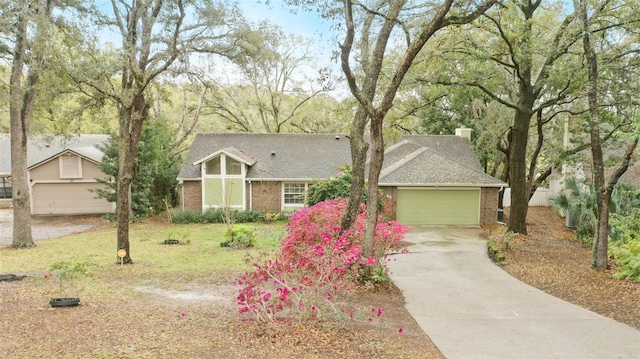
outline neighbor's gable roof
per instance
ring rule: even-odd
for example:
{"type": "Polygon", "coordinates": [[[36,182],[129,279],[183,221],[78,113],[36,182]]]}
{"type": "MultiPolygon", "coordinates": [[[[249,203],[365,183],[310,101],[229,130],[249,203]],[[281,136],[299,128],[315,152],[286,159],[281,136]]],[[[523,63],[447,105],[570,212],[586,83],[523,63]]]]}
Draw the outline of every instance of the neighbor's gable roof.
{"type": "MultiPolygon", "coordinates": [[[[478,169],[480,165],[476,157],[460,157],[456,159],[450,157],[431,148],[422,146],[410,140],[405,140],[388,148],[385,154],[385,158],[379,180],[380,185],[387,186],[471,186],[494,187],[503,187],[507,184],[489,175],[478,169]]],[[[460,154],[468,151],[459,150],[460,154]]],[[[470,148],[468,141],[466,146],[470,148]]]]}
{"type": "Polygon", "coordinates": [[[61,151],[48,158],[46,158],[39,162],[28,167],[29,170],[39,166],[61,156],[63,156],[69,153],[79,156],[97,164],[100,163],[104,154],[101,150],[96,147],[88,146],[69,148],[61,151]]]}
{"type": "MultiPolygon", "coordinates": [[[[73,135],[69,137],[49,135],[33,135],[29,137],[27,152],[27,167],[31,168],[59,155],[68,150],[70,150],[79,155],[98,163],[102,157],[102,152],[96,147],[107,143],[109,135],[93,134],[82,134],[80,135],[73,135]]],[[[0,175],[10,175],[11,171],[11,146],[9,134],[0,134],[0,175]]]]}
{"type": "Polygon", "coordinates": [[[185,180],[195,180],[201,178],[201,163],[223,152],[250,165],[247,174],[247,180],[308,180],[328,178],[336,174],[336,168],[344,164],[351,164],[349,140],[343,135],[337,134],[270,134],[248,133],[201,133],[196,135],[181,169],[178,175],[178,179],[185,180]]]}

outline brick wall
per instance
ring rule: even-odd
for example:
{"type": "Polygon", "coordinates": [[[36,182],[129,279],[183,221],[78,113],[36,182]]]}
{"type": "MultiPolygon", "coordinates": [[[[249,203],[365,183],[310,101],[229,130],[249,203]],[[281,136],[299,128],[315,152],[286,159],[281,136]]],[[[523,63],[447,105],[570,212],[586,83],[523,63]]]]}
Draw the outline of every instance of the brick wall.
{"type": "Polygon", "coordinates": [[[493,224],[497,223],[498,198],[499,188],[482,188],[481,191],[480,214],[480,225],[493,224]]]}
{"type": "Polygon", "coordinates": [[[396,214],[397,206],[397,187],[388,187],[380,186],[380,189],[384,191],[390,198],[385,204],[384,213],[385,217],[391,220],[395,220],[397,218],[396,214]]]}
{"type": "Polygon", "coordinates": [[[185,210],[202,211],[202,198],[201,181],[184,181],[182,185],[183,187],[182,196],[183,206],[185,210]]]}
{"type": "Polygon", "coordinates": [[[252,202],[252,209],[255,210],[264,212],[277,213],[281,212],[282,204],[281,206],[282,192],[282,182],[262,181],[253,181],[251,185],[252,187],[251,192],[253,197],[252,202]]]}

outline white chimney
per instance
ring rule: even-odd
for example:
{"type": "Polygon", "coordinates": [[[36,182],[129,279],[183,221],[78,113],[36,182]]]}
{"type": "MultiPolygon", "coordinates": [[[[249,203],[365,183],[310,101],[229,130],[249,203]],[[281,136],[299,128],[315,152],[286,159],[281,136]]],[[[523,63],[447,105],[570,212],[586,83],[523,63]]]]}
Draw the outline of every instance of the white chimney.
{"type": "Polygon", "coordinates": [[[471,134],[473,130],[472,129],[461,126],[460,128],[456,128],[455,131],[455,135],[458,136],[466,138],[470,141],[471,141],[471,134]]]}

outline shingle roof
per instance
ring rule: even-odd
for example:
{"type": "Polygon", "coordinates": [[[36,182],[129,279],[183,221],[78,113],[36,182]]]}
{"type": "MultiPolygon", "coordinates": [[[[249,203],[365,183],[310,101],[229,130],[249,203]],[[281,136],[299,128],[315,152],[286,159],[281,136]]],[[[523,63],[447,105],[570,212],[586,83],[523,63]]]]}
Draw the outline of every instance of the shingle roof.
{"type": "MultiPolygon", "coordinates": [[[[66,150],[72,150],[78,154],[84,156],[97,162],[102,158],[102,152],[96,146],[107,142],[109,136],[96,134],[83,134],[81,135],[74,135],[69,137],[49,135],[33,135],[29,137],[27,152],[27,166],[31,167],[55,156],[66,150]]],[[[0,175],[10,175],[11,171],[11,147],[9,134],[0,134],[0,175]]]]}
{"type": "Polygon", "coordinates": [[[336,168],[341,165],[350,163],[350,146],[349,141],[344,135],[338,134],[268,134],[246,133],[201,133],[196,135],[177,178],[184,180],[201,179],[200,166],[197,162],[220,150],[232,148],[256,162],[247,171],[247,180],[267,180],[290,179],[306,180],[327,178],[336,174],[336,168]]]}
{"type": "Polygon", "coordinates": [[[483,168],[478,159],[476,154],[470,144],[469,140],[463,137],[452,135],[407,135],[402,137],[402,140],[410,141],[424,147],[427,147],[471,168],[475,168],[476,170],[483,171],[483,168]]]}
{"type": "Polygon", "coordinates": [[[467,186],[500,187],[506,186],[505,183],[477,169],[480,164],[477,159],[461,157],[457,159],[451,158],[431,148],[421,146],[412,141],[405,140],[388,149],[388,154],[385,158],[379,180],[381,185],[394,186],[467,186]]]}
{"type": "MultiPolygon", "coordinates": [[[[217,153],[224,152],[242,161],[242,157],[256,162],[248,169],[247,180],[294,180],[327,178],[336,174],[336,168],[343,164],[351,164],[349,140],[344,135],[328,134],[266,134],[244,133],[202,133],[197,135],[188,153],[178,177],[182,180],[197,180],[201,178],[200,163],[217,153]]],[[[391,185],[506,186],[506,184],[484,173],[481,165],[467,139],[457,136],[404,136],[399,142],[387,148],[380,180],[380,185],[391,185]]]]}

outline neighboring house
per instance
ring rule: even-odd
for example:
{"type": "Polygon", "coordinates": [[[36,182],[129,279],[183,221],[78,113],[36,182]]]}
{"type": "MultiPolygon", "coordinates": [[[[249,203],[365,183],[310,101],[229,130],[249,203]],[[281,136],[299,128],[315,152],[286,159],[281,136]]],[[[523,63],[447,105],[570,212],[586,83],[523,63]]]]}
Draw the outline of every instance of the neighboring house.
{"type": "MultiPolygon", "coordinates": [[[[98,198],[92,190],[105,187],[96,180],[109,178],[98,167],[103,155],[97,146],[106,143],[108,139],[108,135],[76,135],[66,138],[61,136],[43,135],[34,135],[29,138],[27,151],[28,157],[27,163],[31,195],[31,207],[33,215],[69,215],[114,213],[115,205],[102,198],[98,198]]],[[[0,200],[0,205],[11,206],[11,171],[10,134],[0,134],[0,200]]]]}
{"type": "MultiPolygon", "coordinates": [[[[182,209],[202,211],[212,208],[228,207],[238,209],[250,209],[273,213],[293,211],[304,206],[304,195],[310,183],[336,175],[338,166],[351,163],[349,138],[339,134],[265,134],[243,133],[200,133],[194,139],[178,177],[182,190],[182,209]]],[[[385,152],[385,159],[380,177],[380,186],[391,196],[394,213],[400,222],[411,225],[455,225],[476,226],[497,222],[498,193],[506,184],[484,173],[468,139],[460,136],[405,136],[397,143],[388,147],[385,152]]]]}

